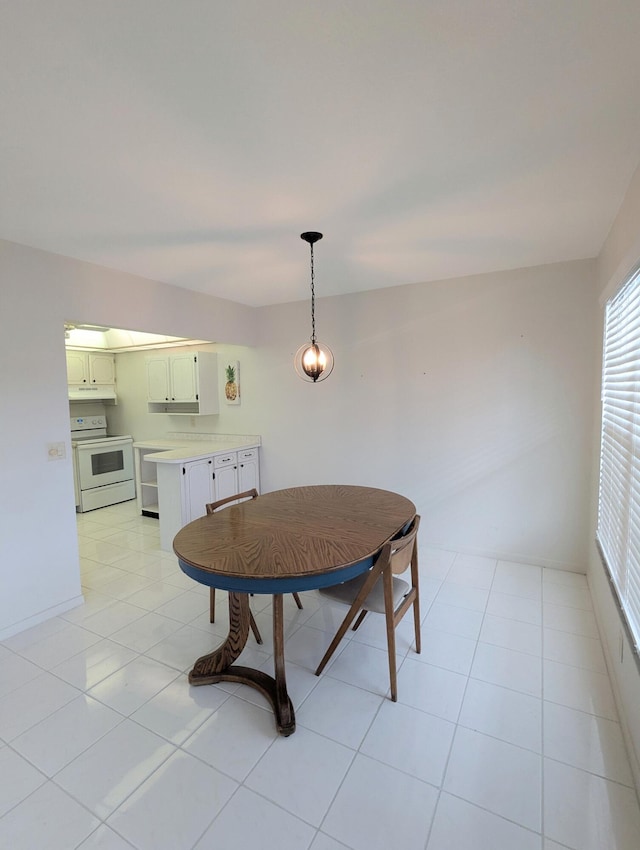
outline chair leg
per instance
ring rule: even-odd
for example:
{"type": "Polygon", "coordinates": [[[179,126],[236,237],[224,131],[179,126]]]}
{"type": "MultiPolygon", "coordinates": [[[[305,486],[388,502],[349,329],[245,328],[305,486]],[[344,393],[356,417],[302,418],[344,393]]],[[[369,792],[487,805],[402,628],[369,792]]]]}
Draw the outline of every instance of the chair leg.
{"type": "Polygon", "coordinates": [[[210,623],[215,623],[215,588],[210,586],[210,623]]]}
{"type": "Polygon", "coordinates": [[[263,642],[262,638],[253,615],[251,611],[249,611],[250,625],[251,629],[258,644],[262,644],[263,642]]]}
{"type": "Polygon", "coordinates": [[[315,672],[315,675],[319,676],[347,631],[356,616],[361,609],[363,603],[380,575],[381,568],[374,565],[369,574],[338,630],[315,672]]]}
{"type": "Polygon", "coordinates": [[[417,655],[421,653],[421,642],[420,619],[419,598],[417,593],[413,604],[414,622],[415,642],[417,655]]]}
{"type": "Polygon", "coordinates": [[[302,604],[299,596],[297,592],[293,592],[292,595],[296,603],[298,608],[301,610],[303,609],[303,605],[302,604]]]}
{"type": "Polygon", "coordinates": [[[352,628],[353,631],[356,631],[366,616],[368,612],[365,608],[360,613],[355,623],[352,628]]]}
{"type": "Polygon", "coordinates": [[[396,658],[395,635],[395,614],[393,600],[393,591],[391,569],[386,569],[383,574],[383,579],[385,606],[385,616],[387,637],[391,700],[397,702],[397,681],[396,658]]]}

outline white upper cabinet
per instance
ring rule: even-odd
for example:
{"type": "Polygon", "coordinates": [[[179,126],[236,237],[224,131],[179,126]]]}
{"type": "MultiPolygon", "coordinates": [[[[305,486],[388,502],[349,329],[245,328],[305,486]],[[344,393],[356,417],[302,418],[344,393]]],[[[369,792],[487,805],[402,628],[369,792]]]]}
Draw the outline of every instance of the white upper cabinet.
{"type": "Polygon", "coordinates": [[[165,413],[195,415],[207,415],[219,413],[217,354],[209,352],[189,352],[177,354],[154,354],[146,357],[147,388],[148,409],[150,413],[165,413]]]}
{"type": "Polygon", "coordinates": [[[113,354],[104,352],[92,352],[76,350],[66,350],[68,384],[96,383],[101,384],[115,384],[115,359],[113,354]]]}

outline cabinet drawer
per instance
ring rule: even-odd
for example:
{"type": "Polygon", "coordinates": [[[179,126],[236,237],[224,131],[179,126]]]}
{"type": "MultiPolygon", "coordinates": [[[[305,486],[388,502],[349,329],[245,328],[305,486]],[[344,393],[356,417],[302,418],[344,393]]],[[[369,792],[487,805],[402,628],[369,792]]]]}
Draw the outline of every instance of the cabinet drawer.
{"type": "Polygon", "coordinates": [[[257,451],[256,447],[251,449],[243,450],[237,452],[237,457],[240,462],[246,461],[257,458],[257,451]]]}
{"type": "Polygon", "coordinates": [[[214,465],[216,468],[228,466],[233,465],[237,463],[237,452],[230,452],[225,454],[214,456],[214,465]]]}

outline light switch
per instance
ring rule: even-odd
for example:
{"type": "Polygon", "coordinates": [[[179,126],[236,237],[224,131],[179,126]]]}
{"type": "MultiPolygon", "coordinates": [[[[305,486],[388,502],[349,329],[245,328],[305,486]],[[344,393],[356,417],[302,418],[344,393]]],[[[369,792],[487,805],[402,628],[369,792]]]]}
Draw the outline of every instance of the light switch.
{"type": "Polygon", "coordinates": [[[66,456],[66,448],[64,442],[58,442],[54,443],[50,443],[46,444],[48,461],[64,459],[66,456]]]}

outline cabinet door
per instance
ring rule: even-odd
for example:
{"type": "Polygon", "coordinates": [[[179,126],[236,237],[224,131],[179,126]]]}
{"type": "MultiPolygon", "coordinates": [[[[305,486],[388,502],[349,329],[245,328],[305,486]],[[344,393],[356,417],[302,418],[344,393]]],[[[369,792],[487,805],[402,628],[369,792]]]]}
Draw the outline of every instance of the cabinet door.
{"type": "Polygon", "coordinates": [[[237,494],[239,491],[238,487],[237,464],[236,457],[234,452],[231,460],[226,463],[222,462],[225,458],[216,458],[215,479],[215,501],[237,494]]]}
{"type": "Polygon", "coordinates": [[[68,384],[79,384],[88,383],[89,377],[88,364],[88,360],[86,352],[80,351],[67,350],[66,355],[68,384]]]}
{"type": "Polygon", "coordinates": [[[206,504],[213,501],[213,458],[209,458],[183,464],[183,517],[186,524],[206,514],[206,504]]]}
{"type": "Polygon", "coordinates": [[[91,353],[88,355],[89,363],[89,377],[91,382],[106,385],[110,385],[115,383],[115,360],[113,355],[106,353],[91,353]]]}
{"type": "Polygon", "coordinates": [[[169,361],[167,355],[158,357],[148,357],[146,361],[148,401],[153,402],[162,402],[169,401],[169,361]]]}
{"type": "Polygon", "coordinates": [[[238,451],[238,492],[243,492],[254,488],[260,493],[258,454],[258,449],[250,449],[238,451]]]}
{"type": "Polygon", "coordinates": [[[197,365],[195,355],[192,353],[181,355],[171,355],[170,360],[171,394],[171,400],[177,402],[195,402],[198,396],[197,375],[197,365]]]}

